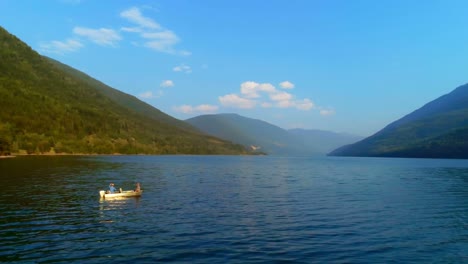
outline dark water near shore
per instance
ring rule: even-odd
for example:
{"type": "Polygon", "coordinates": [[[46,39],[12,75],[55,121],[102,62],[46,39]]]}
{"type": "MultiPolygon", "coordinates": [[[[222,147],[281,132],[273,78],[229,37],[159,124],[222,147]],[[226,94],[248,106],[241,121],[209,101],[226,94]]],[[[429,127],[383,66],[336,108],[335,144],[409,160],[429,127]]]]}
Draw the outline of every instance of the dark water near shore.
{"type": "Polygon", "coordinates": [[[0,262],[37,263],[126,263],[132,261],[139,263],[170,262],[201,263],[344,263],[363,263],[390,262],[455,263],[468,262],[468,160],[385,159],[369,158],[308,158],[197,156],[118,156],[114,157],[24,157],[0,160],[0,262]],[[111,180],[124,189],[132,189],[136,181],[142,182],[143,197],[115,200],[100,200],[97,190],[105,188],[111,180]]]}

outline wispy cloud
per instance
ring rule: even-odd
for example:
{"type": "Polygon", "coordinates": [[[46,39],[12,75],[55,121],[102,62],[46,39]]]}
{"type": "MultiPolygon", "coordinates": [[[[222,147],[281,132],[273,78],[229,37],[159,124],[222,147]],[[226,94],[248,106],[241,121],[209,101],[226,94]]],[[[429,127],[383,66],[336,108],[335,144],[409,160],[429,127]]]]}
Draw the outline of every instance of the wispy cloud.
{"type": "Polygon", "coordinates": [[[140,35],[144,38],[149,40],[145,42],[145,46],[153,49],[160,52],[173,53],[174,53],[174,51],[173,46],[179,42],[179,38],[171,31],[166,30],[166,31],[161,32],[143,33],[140,35]]]}
{"type": "Polygon", "coordinates": [[[150,91],[144,92],[139,94],[138,97],[142,98],[143,99],[154,99],[159,98],[164,95],[163,91],[159,90],[155,95],[154,93],[150,91]]]}
{"type": "Polygon", "coordinates": [[[323,108],[321,109],[320,110],[320,115],[325,116],[330,116],[335,114],[335,110],[333,109],[327,109],[323,108]]]}
{"type": "Polygon", "coordinates": [[[144,31],[139,27],[123,27],[119,30],[126,32],[137,33],[141,33],[144,31]]]}
{"type": "Polygon", "coordinates": [[[42,52],[47,53],[64,54],[78,51],[80,49],[83,47],[83,44],[79,41],[75,39],[68,39],[64,41],[57,41],[43,42],[39,44],[39,50],[42,52]]]}
{"type": "Polygon", "coordinates": [[[187,105],[177,106],[173,108],[174,111],[186,114],[194,114],[211,113],[215,113],[219,108],[219,107],[215,105],[203,104],[201,105],[195,106],[187,105]]]}
{"type": "Polygon", "coordinates": [[[257,102],[254,100],[246,98],[243,98],[236,94],[230,94],[222,96],[218,97],[220,104],[226,107],[230,107],[248,109],[253,108],[256,106],[257,102]]]}
{"type": "Polygon", "coordinates": [[[73,33],[78,36],[84,37],[97,44],[103,46],[114,46],[122,39],[120,35],[112,29],[104,28],[95,29],[82,27],[75,27],[74,26],[73,33]]]}
{"type": "Polygon", "coordinates": [[[172,87],[174,86],[174,82],[171,80],[164,80],[160,85],[160,87],[169,88],[167,87],[172,87]]]}
{"type": "Polygon", "coordinates": [[[191,73],[192,71],[191,67],[187,65],[183,64],[182,64],[180,65],[179,65],[173,68],[174,73],[175,72],[178,72],[191,73]]]}
{"type": "Polygon", "coordinates": [[[163,88],[167,88],[175,86],[174,82],[171,80],[165,80],[160,83],[159,87],[162,87],[155,92],[151,91],[148,91],[138,94],[138,97],[142,99],[157,99],[163,97],[165,93],[163,89],[163,88]]]}
{"type": "Polygon", "coordinates": [[[140,11],[137,7],[132,7],[120,13],[120,16],[134,23],[143,28],[158,30],[162,27],[156,22],[150,18],[144,17],[140,11]]]}
{"type": "Polygon", "coordinates": [[[39,50],[45,53],[53,53],[62,55],[68,53],[75,52],[84,47],[84,43],[88,40],[101,46],[110,46],[115,47],[120,40],[122,39],[119,34],[115,31],[111,29],[103,28],[96,29],[81,27],[73,27],[72,34],[73,32],[73,37],[68,39],[64,41],[58,41],[56,40],[48,42],[43,42],[39,44],[39,50]]]}
{"type": "MultiPolygon", "coordinates": [[[[184,56],[192,55],[190,51],[176,48],[181,40],[173,31],[163,27],[151,18],[143,15],[139,8],[132,7],[121,12],[119,16],[133,25],[120,27],[120,33],[137,34],[140,38],[139,42],[131,41],[133,45],[139,47],[146,47],[159,52],[184,56]]],[[[72,31],[74,36],[64,41],[53,41],[40,43],[40,50],[47,53],[52,53],[63,54],[77,51],[84,46],[85,41],[90,41],[101,46],[110,46],[115,47],[123,38],[116,30],[108,28],[88,28],[79,26],[75,26],[72,31]]],[[[81,0],[60,0],[66,3],[70,3],[79,4],[81,0]]]]}
{"type": "Polygon", "coordinates": [[[311,100],[306,98],[306,99],[299,100],[294,103],[297,105],[295,105],[297,109],[306,111],[309,110],[313,109],[315,106],[313,102],[311,100]]]}
{"type": "Polygon", "coordinates": [[[123,27],[120,29],[124,32],[139,34],[143,41],[143,46],[147,47],[159,52],[187,56],[192,54],[189,51],[176,49],[175,46],[180,42],[180,38],[172,31],[163,27],[154,20],[143,15],[139,8],[135,7],[132,7],[120,13],[121,17],[136,25],[131,27],[123,27]]]}

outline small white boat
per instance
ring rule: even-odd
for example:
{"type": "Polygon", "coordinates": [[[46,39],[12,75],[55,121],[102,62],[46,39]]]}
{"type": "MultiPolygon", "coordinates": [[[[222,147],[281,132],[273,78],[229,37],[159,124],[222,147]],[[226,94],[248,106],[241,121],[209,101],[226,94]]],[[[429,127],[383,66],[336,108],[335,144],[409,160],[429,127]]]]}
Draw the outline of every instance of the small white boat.
{"type": "Polygon", "coordinates": [[[132,190],[128,191],[124,191],[112,193],[106,193],[106,191],[102,190],[99,192],[101,198],[112,198],[131,197],[138,197],[142,195],[143,190],[137,191],[137,192],[132,190]]]}

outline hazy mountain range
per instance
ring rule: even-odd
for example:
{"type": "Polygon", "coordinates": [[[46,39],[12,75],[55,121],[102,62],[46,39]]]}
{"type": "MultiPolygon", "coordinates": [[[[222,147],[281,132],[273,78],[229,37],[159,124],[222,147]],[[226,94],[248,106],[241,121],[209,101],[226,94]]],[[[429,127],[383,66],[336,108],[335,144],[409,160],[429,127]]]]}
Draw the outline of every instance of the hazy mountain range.
{"type": "Polygon", "coordinates": [[[208,134],[250,147],[254,150],[274,155],[311,155],[324,154],[340,146],[361,140],[361,137],[345,134],[341,134],[327,131],[298,129],[287,130],[261,120],[244,117],[236,114],[215,114],[213,115],[204,115],[188,119],[187,122],[208,134]]]}

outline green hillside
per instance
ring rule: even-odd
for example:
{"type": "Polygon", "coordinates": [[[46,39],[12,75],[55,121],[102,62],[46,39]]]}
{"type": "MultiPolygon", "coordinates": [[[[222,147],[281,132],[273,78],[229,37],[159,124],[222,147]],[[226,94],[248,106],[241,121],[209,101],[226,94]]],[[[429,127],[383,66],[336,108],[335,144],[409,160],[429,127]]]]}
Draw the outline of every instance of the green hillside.
{"type": "Polygon", "coordinates": [[[331,152],[330,155],[343,156],[372,156],[395,157],[416,157],[439,158],[468,158],[468,85],[464,85],[459,87],[452,92],[437,99],[429,103],[410,114],[392,123],[374,135],[352,145],[345,146],[331,152]]]}
{"type": "Polygon", "coordinates": [[[395,151],[393,156],[398,157],[413,157],[436,158],[453,158],[468,159],[468,126],[460,129],[456,129],[448,133],[446,133],[440,136],[424,140],[424,141],[411,144],[408,147],[401,151],[395,151]]]}
{"type": "Polygon", "coordinates": [[[56,66],[65,72],[77,78],[96,89],[109,98],[120,105],[128,108],[131,110],[144,115],[155,120],[155,121],[176,126],[183,129],[192,130],[193,132],[193,127],[183,121],[174,118],[168,115],[148,104],[140,100],[135,97],[115,89],[95,79],[84,73],[51,58],[45,57],[56,66]]]}
{"type": "Polygon", "coordinates": [[[132,154],[235,154],[246,153],[245,149],[241,146],[203,134],[181,121],[173,118],[146,104],[133,97],[111,88],[63,64],[41,56],[24,43],[0,27],[0,153],[88,153],[109,154],[113,153],[132,154]]]}

